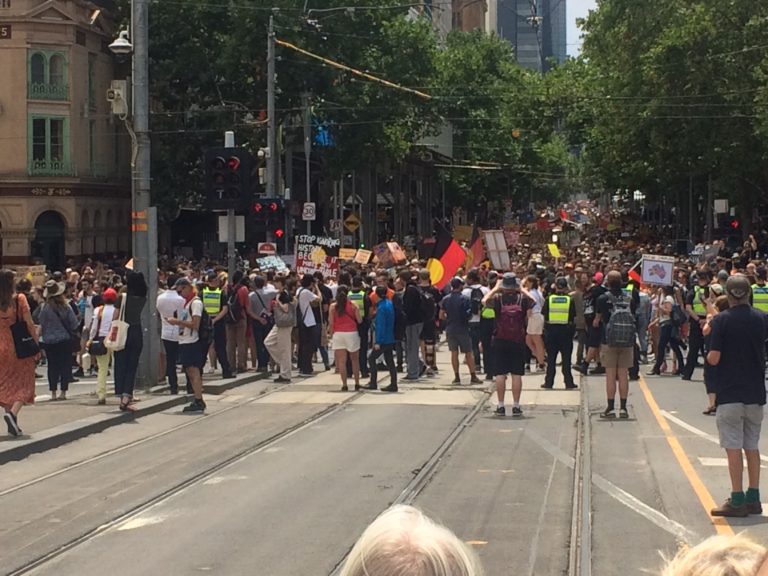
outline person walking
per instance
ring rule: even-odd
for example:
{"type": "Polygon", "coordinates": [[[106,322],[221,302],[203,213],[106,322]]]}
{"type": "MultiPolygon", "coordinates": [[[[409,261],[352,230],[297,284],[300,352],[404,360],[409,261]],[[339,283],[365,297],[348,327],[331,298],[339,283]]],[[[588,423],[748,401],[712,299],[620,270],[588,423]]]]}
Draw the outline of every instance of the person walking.
{"type": "Polygon", "coordinates": [[[14,285],[14,272],[3,268],[0,272],[0,405],[4,410],[4,418],[10,435],[19,436],[22,432],[19,423],[19,414],[23,406],[35,403],[35,368],[37,357],[17,358],[11,327],[15,322],[23,322],[32,338],[37,342],[38,338],[36,329],[31,317],[30,307],[24,294],[15,294],[14,285]]]}
{"type": "Polygon", "coordinates": [[[115,353],[114,358],[114,371],[115,393],[120,399],[119,410],[130,411],[133,400],[133,395],[139,360],[143,346],[143,340],[141,318],[142,311],[147,302],[148,288],[142,272],[129,272],[126,278],[126,289],[119,297],[116,305],[113,319],[117,319],[124,306],[123,320],[129,325],[127,335],[125,348],[115,353]]]}
{"type": "Polygon", "coordinates": [[[199,329],[204,307],[202,301],[198,298],[194,287],[187,278],[180,278],[174,285],[186,302],[181,317],[177,318],[168,318],[168,323],[179,328],[179,360],[188,377],[194,397],[190,404],[183,408],[184,413],[202,413],[207,408],[203,398],[203,389],[201,369],[201,357],[204,358],[208,342],[199,340],[199,329]]]}
{"type": "Polygon", "coordinates": [[[471,311],[472,314],[469,320],[469,331],[471,339],[475,365],[477,371],[482,371],[482,361],[480,352],[481,336],[481,314],[483,310],[482,301],[489,291],[487,287],[482,285],[479,273],[476,269],[472,269],[467,273],[465,281],[466,285],[463,291],[463,295],[470,299],[471,311]]]}
{"type": "Polygon", "coordinates": [[[606,280],[608,291],[599,297],[596,304],[596,314],[592,327],[602,329],[603,339],[601,350],[602,365],[605,369],[606,383],[607,407],[600,417],[607,418],[615,418],[615,399],[617,388],[617,381],[620,400],[620,418],[628,418],[627,403],[629,387],[629,370],[633,364],[633,355],[636,338],[636,325],[635,314],[638,303],[636,295],[628,299],[622,289],[622,277],[619,271],[614,270],[607,273],[606,280]]]}
{"type": "Polygon", "coordinates": [[[552,389],[554,385],[557,355],[561,354],[562,372],[566,389],[577,389],[571,370],[571,361],[575,331],[576,306],[568,291],[568,283],[566,277],[558,277],[555,282],[556,292],[548,297],[543,305],[542,312],[545,319],[545,342],[548,361],[545,380],[541,387],[545,389],[552,389]]]}
{"type": "Polygon", "coordinates": [[[378,298],[378,303],[374,320],[374,347],[369,359],[370,383],[362,388],[369,390],[376,390],[378,386],[378,358],[383,355],[390,377],[390,384],[381,390],[385,392],[398,392],[397,371],[394,358],[395,336],[395,313],[393,303],[387,296],[388,287],[380,285],[376,287],[375,292],[378,298]]]}
{"type": "Polygon", "coordinates": [[[700,353],[704,351],[704,336],[702,331],[707,315],[707,307],[706,302],[710,297],[710,277],[708,272],[700,270],[697,274],[697,284],[693,290],[688,291],[685,303],[685,307],[689,320],[689,332],[687,357],[681,372],[681,380],[690,380],[697,365],[700,353]]]}
{"type": "Polygon", "coordinates": [[[175,284],[179,277],[172,274],[169,278],[169,288],[157,296],[156,310],[161,320],[161,339],[165,353],[165,375],[172,395],[178,395],[177,361],[178,357],[178,339],[179,329],[168,322],[167,318],[179,318],[185,303],[183,298],[178,293],[175,284]]]}
{"type": "Polygon", "coordinates": [[[410,269],[400,272],[398,279],[400,284],[404,289],[402,298],[403,310],[406,318],[405,341],[405,352],[407,373],[403,380],[412,381],[418,380],[421,372],[422,365],[420,357],[420,337],[423,326],[423,314],[421,300],[421,292],[417,286],[410,269]]]}
{"type": "Polygon", "coordinates": [[[65,299],[65,288],[63,283],[50,280],[46,282],[44,294],[45,303],[41,309],[39,318],[41,340],[44,344],[47,361],[49,389],[51,393],[51,400],[57,400],[57,389],[61,388],[61,393],[58,399],[65,400],[72,377],[71,365],[72,361],[72,334],[78,330],[79,322],[74,312],[65,299]]]}
{"type": "Polygon", "coordinates": [[[675,303],[674,290],[674,286],[666,286],[662,288],[662,295],[658,309],[656,321],[660,329],[660,336],[659,343],[654,365],[648,375],[661,375],[661,365],[665,362],[667,345],[671,348],[675,356],[676,360],[677,369],[673,371],[673,375],[680,375],[680,370],[684,365],[684,361],[680,345],[678,328],[673,320],[673,310],[675,303]]]}
{"type": "Polygon", "coordinates": [[[726,451],[731,487],[731,495],[724,504],[711,510],[712,516],[744,517],[750,514],[762,514],[759,486],[761,459],[758,445],[766,400],[765,377],[765,341],[768,336],[768,315],[749,305],[751,289],[748,278],[740,273],[728,278],[725,288],[730,307],[712,318],[710,348],[706,360],[709,364],[718,368],[717,389],[716,393],[717,409],[716,419],[721,447],[726,451]],[[743,478],[744,456],[747,462],[748,478],[746,495],[743,489],[743,478]]]}
{"type": "Polygon", "coordinates": [[[291,334],[296,325],[296,302],[287,290],[283,289],[278,291],[278,295],[272,303],[272,314],[275,320],[274,324],[264,341],[265,346],[274,361],[279,366],[280,374],[273,382],[286,384],[291,382],[292,356],[292,347],[291,334]]]}
{"type": "Polygon", "coordinates": [[[340,285],[337,289],[336,300],[331,305],[329,311],[329,329],[332,347],[334,351],[335,363],[340,375],[342,383],[341,391],[348,391],[347,356],[351,359],[352,374],[355,384],[355,390],[360,390],[360,360],[359,356],[360,340],[358,329],[361,319],[358,307],[348,300],[348,288],[340,285]]]}
{"type": "Polygon", "coordinates": [[[495,379],[498,404],[494,414],[498,416],[506,416],[505,406],[506,378],[510,375],[513,400],[512,417],[522,417],[523,413],[520,404],[522,388],[522,378],[524,374],[527,355],[526,345],[527,323],[531,316],[534,305],[531,299],[521,292],[516,275],[508,271],[485,298],[483,304],[494,308],[496,321],[493,344],[495,379]]]}
{"type": "Polygon", "coordinates": [[[112,357],[112,350],[105,347],[103,343],[110,330],[115,309],[114,305],[117,299],[117,294],[114,289],[108,288],[103,292],[102,297],[103,304],[95,309],[91,319],[91,324],[88,328],[88,339],[86,348],[95,359],[98,367],[96,391],[99,405],[106,405],[106,387],[109,368],[112,357]]]}
{"type": "Polygon", "coordinates": [[[431,284],[430,271],[422,268],[418,273],[418,286],[421,292],[422,313],[424,320],[420,336],[422,357],[424,361],[421,373],[433,377],[437,371],[436,356],[436,348],[438,337],[437,325],[439,304],[442,299],[442,293],[431,284]]]}
{"type": "Polygon", "coordinates": [[[472,349],[472,343],[469,331],[469,320],[472,315],[470,299],[463,294],[464,283],[461,278],[455,277],[450,281],[451,293],[441,300],[441,317],[445,322],[445,329],[448,346],[451,356],[451,362],[454,373],[453,384],[461,384],[459,369],[459,353],[464,354],[465,362],[470,372],[470,384],[482,384],[481,380],[477,377],[472,349]]]}

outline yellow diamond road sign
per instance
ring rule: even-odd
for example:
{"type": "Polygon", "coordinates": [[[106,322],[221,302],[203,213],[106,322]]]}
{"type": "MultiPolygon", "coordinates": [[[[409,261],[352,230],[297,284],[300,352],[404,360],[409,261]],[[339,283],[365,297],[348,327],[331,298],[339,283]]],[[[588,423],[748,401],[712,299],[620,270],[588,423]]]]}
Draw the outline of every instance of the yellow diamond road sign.
{"type": "Polygon", "coordinates": [[[351,232],[353,233],[359,228],[361,223],[357,215],[352,213],[345,219],[344,223],[345,227],[351,232]]]}

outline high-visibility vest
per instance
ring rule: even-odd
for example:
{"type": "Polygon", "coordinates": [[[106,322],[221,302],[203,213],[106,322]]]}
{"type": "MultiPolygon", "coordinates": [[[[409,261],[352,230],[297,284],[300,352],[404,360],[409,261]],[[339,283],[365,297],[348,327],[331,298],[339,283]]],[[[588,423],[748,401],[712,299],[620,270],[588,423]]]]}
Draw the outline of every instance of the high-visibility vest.
{"type": "Polygon", "coordinates": [[[564,325],[569,323],[569,316],[571,297],[567,295],[554,294],[549,297],[548,306],[549,304],[548,315],[548,323],[553,324],[564,325]]]}
{"type": "Polygon", "coordinates": [[[701,297],[705,289],[697,285],[694,290],[694,296],[693,303],[692,307],[694,312],[699,316],[706,316],[707,312],[707,309],[705,305],[702,301],[701,297]]]}
{"type": "Polygon", "coordinates": [[[622,290],[626,298],[631,300],[634,289],[634,285],[631,281],[622,290]]]}
{"type": "Polygon", "coordinates": [[[210,315],[217,315],[221,309],[221,296],[222,290],[220,289],[212,290],[214,289],[204,288],[202,292],[202,301],[206,312],[210,315]]]}
{"type": "Polygon", "coordinates": [[[348,292],[348,300],[357,307],[360,313],[360,317],[364,319],[365,308],[364,303],[365,295],[365,291],[362,290],[358,291],[352,291],[348,292]]]}
{"type": "Polygon", "coordinates": [[[755,283],[752,287],[753,299],[753,307],[758,310],[768,313],[768,285],[761,286],[755,283]]]}

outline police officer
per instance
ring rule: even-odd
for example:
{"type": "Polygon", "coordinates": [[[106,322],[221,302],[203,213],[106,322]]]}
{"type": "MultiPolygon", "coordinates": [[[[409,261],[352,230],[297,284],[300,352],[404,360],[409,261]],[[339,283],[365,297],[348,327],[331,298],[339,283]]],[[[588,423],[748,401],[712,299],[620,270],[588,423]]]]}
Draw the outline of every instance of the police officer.
{"type": "Polygon", "coordinates": [[[710,295],[710,274],[706,271],[698,271],[697,276],[697,285],[688,294],[686,298],[686,311],[690,320],[689,341],[686,362],[681,374],[682,380],[691,380],[700,353],[703,352],[704,340],[702,329],[706,321],[707,313],[706,301],[710,295]]]}
{"type": "MultiPolygon", "coordinates": [[[[483,351],[483,364],[485,371],[485,381],[492,381],[495,375],[493,365],[493,353],[492,344],[496,313],[494,306],[484,306],[481,311],[480,318],[480,341],[483,351]]],[[[496,271],[491,271],[488,275],[488,286],[495,286],[498,280],[498,275],[496,271]]]]}
{"type": "Polygon", "coordinates": [[[221,282],[218,276],[215,272],[210,272],[207,278],[207,287],[202,290],[202,299],[204,308],[212,320],[214,341],[213,344],[216,356],[222,369],[222,378],[235,378],[228,360],[226,342],[226,330],[225,321],[228,311],[227,300],[221,289],[221,282]]]}
{"type": "Polygon", "coordinates": [[[766,281],[768,273],[764,266],[761,266],[756,269],[756,282],[751,287],[752,290],[751,303],[754,308],[768,314],[768,285],[766,281]]]}
{"type": "Polygon", "coordinates": [[[370,317],[371,301],[368,295],[361,276],[355,276],[351,282],[351,287],[348,293],[348,300],[358,308],[362,321],[358,326],[358,331],[360,338],[360,376],[364,378],[369,378],[368,365],[368,355],[370,332],[370,317]]]}
{"type": "Polygon", "coordinates": [[[561,353],[562,369],[566,389],[573,389],[577,388],[571,372],[571,360],[575,330],[576,309],[572,298],[568,293],[568,283],[566,277],[558,277],[555,281],[555,292],[547,298],[541,310],[545,320],[545,343],[547,354],[547,369],[544,383],[541,387],[545,389],[552,389],[554,385],[557,355],[561,353]]]}

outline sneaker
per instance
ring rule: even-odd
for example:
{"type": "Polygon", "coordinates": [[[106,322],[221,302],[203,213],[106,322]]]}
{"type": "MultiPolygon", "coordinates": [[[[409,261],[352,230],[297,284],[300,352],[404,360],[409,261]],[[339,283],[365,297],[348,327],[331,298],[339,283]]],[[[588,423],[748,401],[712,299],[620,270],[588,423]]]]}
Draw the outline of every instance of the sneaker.
{"type": "Polygon", "coordinates": [[[419,374],[420,377],[423,377],[427,371],[428,367],[424,364],[422,364],[419,374]]]}
{"type": "Polygon", "coordinates": [[[613,419],[617,416],[616,415],[614,411],[610,409],[606,409],[606,410],[600,413],[600,417],[606,419],[613,419]]]}
{"type": "Polygon", "coordinates": [[[237,377],[235,373],[226,373],[222,375],[222,379],[233,379],[237,377]]]}
{"type": "Polygon", "coordinates": [[[390,385],[380,389],[383,392],[395,393],[398,392],[398,388],[399,387],[390,385]]]}
{"type": "Polygon", "coordinates": [[[757,501],[752,502],[746,502],[746,507],[749,514],[754,515],[762,515],[762,507],[761,502],[757,501]]]}
{"type": "Polygon", "coordinates": [[[291,381],[291,379],[282,377],[281,375],[273,380],[274,383],[290,383],[291,381]]]}
{"type": "Polygon", "coordinates": [[[452,384],[457,385],[457,384],[461,384],[461,381],[459,377],[456,377],[452,382],[452,384]]]}
{"type": "Polygon", "coordinates": [[[472,376],[470,380],[470,384],[475,385],[479,384],[483,384],[483,381],[481,380],[476,376],[472,376]]]}
{"type": "Polygon", "coordinates": [[[199,399],[194,399],[191,403],[183,408],[183,412],[186,413],[204,412],[206,408],[206,405],[204,401],[199,399]]]}
{"type": "Polygon", "coordinates": [[[629,381],[638,381],[639,379],[639,373],[630,373],[629,376],[629,381]]]}
{"type": "Polygon", "coordinates": [[[73,376],[80,378],[84,377],[84,372],[82,368],[83,367],[81,367],[73,373],[73,376]]]}
{"type": "Polygon", "coordinates": [[[721,517],[745,517],[749,515],[749,513],[746,503],[739,506],[733,505],[729,497],[721,506],[714,508],[710,512],[712,516],[721,517]]]}
{"type": "Polygon", "coordinates": [[[572,366],[572,370],[576,371],[584,375],[587,375],[588,371],[588,365],[581,363],[583,364],[576,364],[572,366]]]}
{"type": "Polygon", "coordinates": [[[9,435],[16,437],[21,433],[15,418],[13,414],[9,412],[4,413],[4,418],[6,422],[9,435]]]}
{"type": "Polygon", "coordinates": [[[521,408],[516,406],[512,408],[512,416],[515,417],[521,417],[523,416],[523,412],[521,408]]]}
{"type": "Polygon", "coordinates": [[[499,416],[506,416],[506,414],[505,407],[501,406],[498,406],[494,412],[494,415],[499,416]]]}
{"type": "Polygon", "coordinates": [[[493,381],[494,379],[493,375],[487,374],[485,376],[485,381],[493,381]]]}
{"type": "Polygon", "coordinates": [[[619,414],[619,418],[626,419],[630,418],[629,417],[629,415],[627,409],[620,409],[619,414]]]}
{"type": "Polygon", "coordinates": [[[376,384],[367,384],[369,385],[364,385],[360,387],[364,390],[378,390],[378,385],[376,384]]]}
{"type": "Polygon", "coordinates": [[[539,387],[543,389],[547,389],[549,390],[553,389],[553,385],[552,385],[543,384],[539,387]]]}
{"type": "Polygon", "coordinates": [[[572,385],[566,385],[565,388],[567,390],[571,390],[578,389],[578,385],[574,384],[570,384],[572,385]]]}

